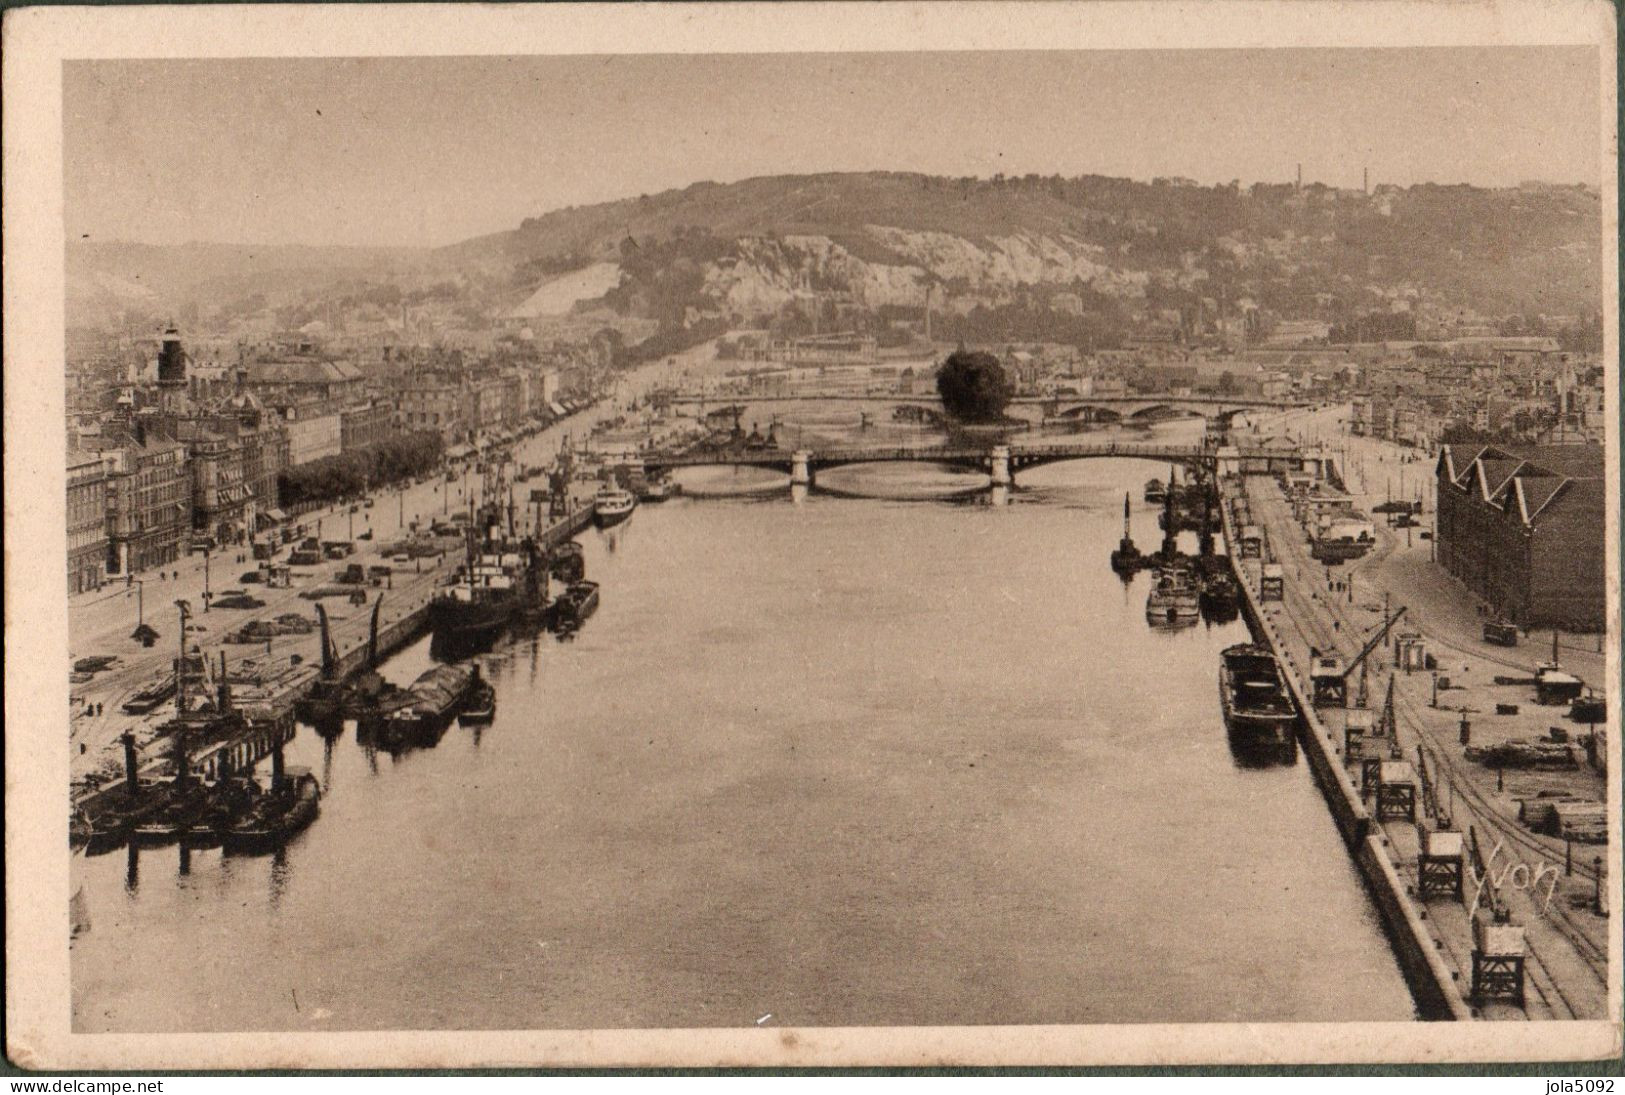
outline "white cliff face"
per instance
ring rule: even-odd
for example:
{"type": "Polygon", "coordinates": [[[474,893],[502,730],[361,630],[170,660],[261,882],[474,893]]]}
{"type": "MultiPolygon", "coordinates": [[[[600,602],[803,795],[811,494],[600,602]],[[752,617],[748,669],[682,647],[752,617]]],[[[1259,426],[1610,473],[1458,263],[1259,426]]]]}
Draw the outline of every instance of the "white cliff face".
{"type": "MultiPolygon", "coordinates": [[[[775,311],[791,300],[832,291],[847,292],[867,306],[923,304],[927,284],[959,279],[969,287],[969,298],[996,301],[1017,285],[1087,283],[1099,292],[1126,299],[1142,299],[1152,276],[1148,271],[1116,269],[1107,263],[1107,251],[1066,234],[1056,236],[1020,234],[977,241],[943,232],[915,231],[872,225],[865,228],[866,235],[900,260],[892,263],[861,259],[827,236],[744,237],[737,241],[737,254],[707,267],[706,291],[726,311],[758,315],[775,311]]],[[[1184,270],[1179,280],[1201,280],[1192,270],[1184,270]]]]}
{"type": "Polygon", "coordinates": [[[746,236],[737,242],[737,256],[709,266],[705,288],[725,309],[748,314],[775,311],[790,300],[832,290],[846,291],[870,307],[886,304],[921,304],[924,298],[925,271],[916,266],[872,263],[857,258],[826,236],[787,236],[779,239],[746,236]]]}

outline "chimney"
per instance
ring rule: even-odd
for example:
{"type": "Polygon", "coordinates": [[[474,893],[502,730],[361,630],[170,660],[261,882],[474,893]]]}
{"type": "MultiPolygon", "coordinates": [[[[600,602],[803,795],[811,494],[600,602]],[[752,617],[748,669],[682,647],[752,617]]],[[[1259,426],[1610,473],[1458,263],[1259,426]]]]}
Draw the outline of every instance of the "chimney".
{"type": "Polygon", "coordinates": [[[1302,174],[1301,163],[1297,164],[1295,189],[1301,190],[1302,184],[1302,174]]]}
{"type": "Polygon", "coordinates": [[[1369,168],[1367,167],[1363,169],[1363,176],[1362,189],[1365,194],[1369,194],[1370,190],[1369,185],[1369,168]]]}

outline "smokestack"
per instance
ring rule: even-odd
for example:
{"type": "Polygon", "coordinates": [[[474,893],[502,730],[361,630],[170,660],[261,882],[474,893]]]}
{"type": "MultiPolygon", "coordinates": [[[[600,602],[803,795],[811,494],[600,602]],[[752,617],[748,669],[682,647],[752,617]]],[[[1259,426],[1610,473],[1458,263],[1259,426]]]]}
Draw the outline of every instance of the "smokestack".
{"type": "Polygon", "coordinates": [[[279,737],[272,750],[272,791],[281,791],[285,781],[285,765],[283,743],[279,737]]]}
{"type": "Polygon", "coordinates": [[[1298,163],[1296,170],[1296,189],[1301,190],[1302,184],[1302,174],[1301,163],[1298,163]]]}
{"type": "Polygon", "coordinates": [[[1365,194],[1369,194],[1370,190],[1369,185],[1369,168],[1365,167],[1363,170],[1363,174],[1362,189],[1365,194]]]}
{"type": "Polygon", "coordinates": [[[124,752],[127,789],[131,795],[139,794],[139,788],[137,770],[137,758],[134,735],[126,730],[121,736],[124,752]]]}

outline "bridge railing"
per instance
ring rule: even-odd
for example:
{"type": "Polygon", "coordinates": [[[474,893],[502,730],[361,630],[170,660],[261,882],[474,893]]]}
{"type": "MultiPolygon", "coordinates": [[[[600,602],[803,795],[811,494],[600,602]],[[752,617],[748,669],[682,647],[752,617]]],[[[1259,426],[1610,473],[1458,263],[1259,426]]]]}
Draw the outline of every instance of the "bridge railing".
{"type": "MultiPolygon", "coordinates": [[[[733,464],[782,465],[790,463],[797,451],[807,451],[810,462],[818,464],[899,461],[940,462],[965,462],[991,459],[994,447],[1006,447],[1013,459],[1038,457],[1051,458],[1121,457],[1160,460],[1189,460],[1218,457],[1222,447],[1208,445],[1181,445],[1146,442],[1111,441],[1105,442],[1083,442],[1015,443],[1007,446],[859,447],[798,450],[784,449],[729,452],[642,453],[641,458],[646,465],[666,466],[733,464]]],[[[1302,449],[1223,447],[1222,451],[1244,460],[1288,460],[1301,458],[1302,449]]]]}

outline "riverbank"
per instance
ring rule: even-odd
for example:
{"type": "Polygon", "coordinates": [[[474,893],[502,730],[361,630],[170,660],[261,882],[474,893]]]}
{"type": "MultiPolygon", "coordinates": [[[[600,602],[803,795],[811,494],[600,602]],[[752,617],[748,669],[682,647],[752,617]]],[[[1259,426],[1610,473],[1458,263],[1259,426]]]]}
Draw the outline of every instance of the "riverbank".
{"type": "MultiPolygon", "coordinates": [[[[1346,709],[1306,709],[1306,743],[1346,837],[1356,844],[1362,824],[1380,846],[1355,849],[1389,919],[1396,947],[1426,994],[1448,1000],[1452,989],[1440,980],[1434,960],[1444,961],[1457,996],[1472,996],[1475,920],[1499,901],[1524,933],[1525,1000],[1487,997],[1473,1002],[1478,1015],[1488,1018],[1601,1018],[1605,1014],[1608,918],[1597,913],[1597,896],[1608,884],[1586,857],[1606,849],[1571,849],[1518,821],[1519,800],[1553,788],[1604,796],[1601,774],[1582,765],[1569,773],[1497,772],[1465,759],[1459,728],[1464,716],[1475,729],[1475,741],[1515,736],[1519,721],[1545,726],[1562,712],[1534,708],[1524,696],[1517,716],[1487,714],[1508,698],[1483,663],[1466,651],[1457,626],[1459,645],[1439,650],[1440,675],[1466,680],[1466,687],[1447,689],[1436,707],[1430,674],[1395,667],[1392,639],[1369,655],[1367,706],[1378,709],[1392,680],[1395,700],[1393,736],[1367,740],[1362,752],[1411,766],[1417,821],[1359,816],[1375,800],[1355,786],[1364,774],[1345,750],[1346,709]],[[1467,840],[1463,901],[1420,895],[1421,833],[1460,832],[1467,840]],[[1405,893],[1397,893],[1381,859],[1386,858],[1405,893]],[[1473,866],[1471,848],[1477,844],[1482,866],[1473,866]]],[[[1305,538],[1275,480],[1251,477],[1243,484],[1254,522],[1262,525],[1284,581],[1284,599],[1272,605],[1257,601],[1259,562],[1238,563],[1262,625],[1306,701],[1311,650],[1334,651],[1345,666],[1383,625],[1383,593],[1392,611],[1413,601],[1430,606],[1416,615],[1439,621],[1437,583],[1430,599],[1399,579],[1418,569],[1382,565],[1400,548],[1393,530],[1381,529],[1382,542],[1366,561],[1330,571],[1309,557],[1305,538]],[[1332,585],[1352,578],[1354,594],[1332,585]]],[[[1351,673],[1349,703],[1358,706],[1357,678],[1351,673]]]]}

